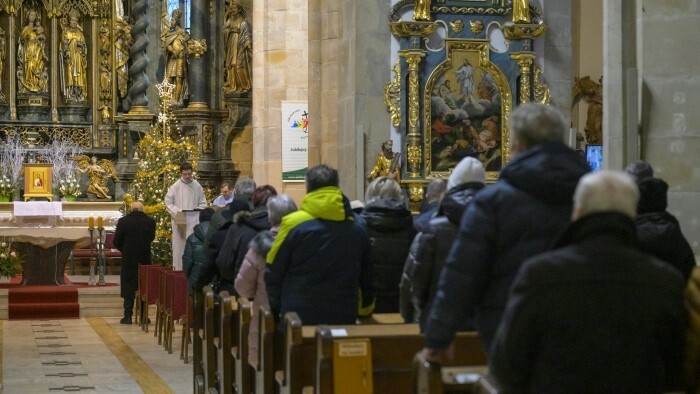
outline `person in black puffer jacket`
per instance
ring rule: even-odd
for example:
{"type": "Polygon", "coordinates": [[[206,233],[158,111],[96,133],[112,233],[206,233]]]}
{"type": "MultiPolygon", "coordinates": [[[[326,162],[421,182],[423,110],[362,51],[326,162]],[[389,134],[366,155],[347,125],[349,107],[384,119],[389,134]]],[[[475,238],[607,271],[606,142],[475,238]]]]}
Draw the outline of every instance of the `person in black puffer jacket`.
{"type": "Polygon", "coordinates": [[[461,219],[459,233],[444,265],[438,283],[438,289],[427,320],[424,356],[430,361],[440,361],[445,350],[452,341],[457,327],[470,317],[474,316],[480,340],[487,354],[504,310],[511,285],[523,261],[530,257],[548,250],[556,237],[570,222],[573,202],[572,197],[578,181],[590,169],[585,160],[562,142],[569,128],[555,108],[539,104],[525,104],[514,110],[510,118],[510,140],[512,156],[509,163],[501,172],[497,182],[478,193],[468,206],[461,219]]]}
{"type": "MultiPolygon", "coordinates": [[[[234,294],[233,284],[229,288],[221,289],[220,286],[221,275],[216,264],[216,261],[224,243],[229,228],[233,223],[233,219],[242,212],[250,210],[248,202],[234,198],[234,200],[221,210],[222,215],[220,215],[223,222],[218,230],[214,231],[210,238],[205,240],[205,247],[206,259],[202,267],[201,273],[194,285],[194,291],[201,291],[204,286],[213,282],[217,295],[220,290],[227,290],[230,294],[234,294]]],[[[211,228],[214,224],[215,214],[210,222],[210,230],[207,234],[212,233],[211,228]]]]}
{"type": "Polygon", "coordinates": [[[696,266],[694,252],[683,234],[679,223],[675,216],[667,211],[667,199],[668,183],[658,178],[647,178],[639,180],[638,185],[640,192],[640,198],[637,215],[635,221],[639,246],[642,250],[655,256],[669,263],[681,273],[686,281],[689,279],[692,269],[696,266]]]}
{"type": "Polygon", "coordinates": [[[271,185],[264,185],[255,189],[252,200],[254,208],[249,212],[242,212],[234,216],[232,225],[228,228],[225,239],[218,255],[215,261],[219,273],[221,277],[221,290],[228,290],[230,294],[235,294],[234,282],[249,246],[250,242],[259,232],[270,229],[266,204],[269,197],[277,194],[276,190],[271,185]]]}
{"type": "Polygon", "coordinates": [[[206,255],[204,245],[206,235],[209,228],[211,217],[215,211],[210,206],[200,211],[199,218],[199,223],[194,227],[193,232],[187,239],[182,259],[183,263],[183,270],[188,282],[188,292],[191,296],[195,291],[195,285],[201,273],[201,269],[206,259],[206,255]]]}
{"type": "MultiPolygon", "coordinates": [[[[401,313],[406,323],[418,322],[421,326],[424,331],[427,313],[435,295],[437,283],[441,269],[459,229],[459,223],[464,211],[477,192],[485,186],[485,173],[483,165],[480,161],[472,157],[466,157],[460,161],[451,173],[448,183],[448,190],[443,198],[436,215],[423,230],[414,239],[405,265],[400,287],[401,291],[401,313]]],[[[460,331],[474,330],[473,322],[466,320],[456,328],[460,331]]]]}
{"type": "Polygon", "coordinates": [[[399,311],[399,284],[402,274],[402,268],[407,256],[411,242],[416,233],[411,213],[407,208],[404,202],[400,186],[394,179],[383,176],[375,179],[368,187],[365,200],[365,206],[361,214],[366,223],[372,244],[371,251],[374,268],[376,295],[376,302],[375,313],[395,313],[399,311]]]}

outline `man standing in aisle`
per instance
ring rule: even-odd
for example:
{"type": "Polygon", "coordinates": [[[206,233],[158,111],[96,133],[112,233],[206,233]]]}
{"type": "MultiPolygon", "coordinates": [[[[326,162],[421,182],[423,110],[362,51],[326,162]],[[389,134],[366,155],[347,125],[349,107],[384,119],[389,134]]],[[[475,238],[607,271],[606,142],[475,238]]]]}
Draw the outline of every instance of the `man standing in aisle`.
{"type": "Polygon", "coordinates": [[[187,237],[193,232],[193,228],[196,223],[188,223],[187,226],[178,226],[175,222],[175,218],[178,213],[185,210],[202,209],[206,207],[207,203],[202,186],[197,181],[193,179],[193,166],[189,163],[185,162],[180,165],[181,178],[174,183],[167,191],[164,201],[167,209],[171,216],[172,234],[172,244],[173,270],[182,270],[182,257],[187,237]]]}
{"type": "Polygon", "coordinates": [[[124,316],[121,320],[120,324],[132,324],[132,317],[135,294],[138,284],[138,264],[151,264],[151,244],[155,237],[156,224],[154,219],[146,215],[143,211],[143,203],[136,201],[131,206],[131,212],[117,221],[114,239],[114,245],[122,254],[122,259],[120,276],[121,296],[124,300],[124,316]]]}

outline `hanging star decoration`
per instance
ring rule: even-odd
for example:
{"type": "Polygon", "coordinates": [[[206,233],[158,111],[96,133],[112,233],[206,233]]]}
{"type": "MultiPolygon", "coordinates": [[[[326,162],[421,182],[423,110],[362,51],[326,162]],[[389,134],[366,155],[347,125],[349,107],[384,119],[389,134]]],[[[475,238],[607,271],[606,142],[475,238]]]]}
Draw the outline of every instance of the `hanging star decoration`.
{"type": "Polygon", "coordinates": [[[173,92],[175,87],[175,85],[168,82],[167,78],[164,78],[161,84],[157,84],[155,85],[158,91],[158,94],[162,102],[169,102],[172,97],[173,92]]]}

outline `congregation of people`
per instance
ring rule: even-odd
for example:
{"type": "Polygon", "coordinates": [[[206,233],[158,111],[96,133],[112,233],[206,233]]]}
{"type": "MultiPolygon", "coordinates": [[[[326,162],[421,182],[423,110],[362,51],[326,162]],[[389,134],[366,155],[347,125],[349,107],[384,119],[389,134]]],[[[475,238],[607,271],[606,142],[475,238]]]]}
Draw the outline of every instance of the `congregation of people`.
{"type": "MultiPolygon", "coordinates": [[[[591,171],[584,158],[563,142],[568,129],[558,110],[546,105],[524,104],[510,114],[510,161],[501,171],[496,182],[488,185],[483,163],[474,157],[463,158],[445,178],[430,181],[418,216],[411,213],[407,199],[392,169],[373,174],[363,201],[350,201],[339,187],[341,173],[324,164],[311,167],[306,174],[306,194],[299,204],[270,185],[259,185],[251,178],[239,178],[231,190],[229,183],[221,184],[221,195],[208,205],[188,163],[181,165],[181,178],[169,189],[164,201],[173,219],[173,265],[184,270],[190,295],[201,291],[205,285],[254,301],[254,314],[260,306],[269,307],[283,331],[286,312],[296,312],[305,325],[348,325],[376,313],[399,313],[405,323],[417,323],[425,337],[424,357],[437,364],[450,357],[456,332],[476,331],[489,361],[489,373],[505,392],[700,392],[700,269],[696,267],[694,253],[677,220],[668,210],[668,183],[654,176],[652,165],[642,161],[631,164],[625,171],[591,171]],[[186,230],[174,223],[179,211],[198,209],[199,223],[186,230]]],[[[122,247],[127,221],[138,221],[143,230],[138,237],[151,239],[152,223],[144,221],[142,204],[132,206],[136,213],[120,219],[115,245],[122,247]]],[[[122,295],[125,299],[125,324],[130,323],[134,289],[133,280],[121,280],[131,285],[122,295]]],[[[250,362],[257,357],[257,319],[253,319],[249,334],[250,362]]]]}

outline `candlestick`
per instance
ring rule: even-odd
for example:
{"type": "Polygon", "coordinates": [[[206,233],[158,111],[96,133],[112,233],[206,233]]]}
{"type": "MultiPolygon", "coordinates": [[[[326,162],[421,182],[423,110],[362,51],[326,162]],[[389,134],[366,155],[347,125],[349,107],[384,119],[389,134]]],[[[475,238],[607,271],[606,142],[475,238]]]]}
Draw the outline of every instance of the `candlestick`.
{"type": "Polygon", "coordinates": [[[97,225],[98,229],[100,229],[104,228],[103,223],[103,218],[102,216],[98,216],[97,219],[97,225]]]}
{"type": "Polygon", "coordinates": [[[94,228],[94,217],[92,216],[91,215],[88,219],[88,228],[90,229],[94,228]]]}

